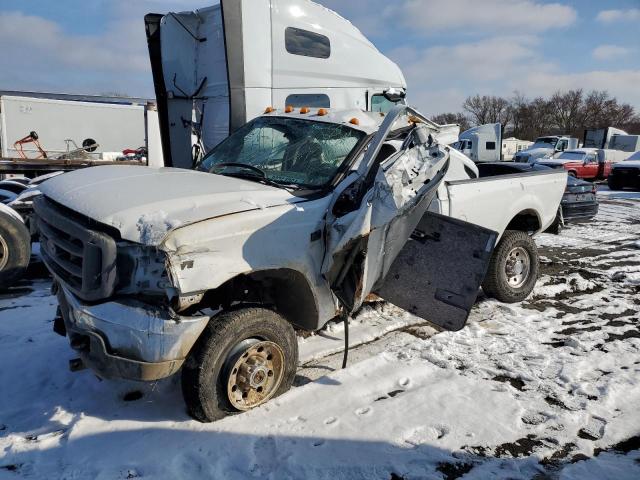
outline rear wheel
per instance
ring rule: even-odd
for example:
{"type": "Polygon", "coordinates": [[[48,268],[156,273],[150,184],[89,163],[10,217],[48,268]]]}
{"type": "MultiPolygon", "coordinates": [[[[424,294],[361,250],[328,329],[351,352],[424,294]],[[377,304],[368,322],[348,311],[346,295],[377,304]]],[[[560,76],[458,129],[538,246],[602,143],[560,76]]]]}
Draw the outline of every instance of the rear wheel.
{"type": "Polygon", "coordinates": [[[539,262],[537,248],[534,241],[526,232],[506,230],[493,253],[485,279],[482,285],[484,292],[488,295],[506,303],[512,303],[524,300],[532,291],[538,276],[539,262]]]}
{"type": "Polygon", "coordinates": [[[562,228],[562,223],[560,214],[559,210],[552,224],[546,229],[544,233],[548,233],[558,235],[560,232],[562,228]]]}
{"type": "Polygon", "coordinates": [[[31,238],[28,230],[26,226],[16,218],[9,214],[4,212],[0,212],[0,289],[6,289],[23,276],[28,266],[31,252],[31,238]]]}
{"type": "Polygon", "coordinates": [[[621,186],[619,182],[615,179],[610,176],[607,180],[607,184],[610,190],[620,190],[621,188],[621,186]]]}
{"type": "Polygon", "coordinates": [[[264,308],[251,307],[225,312],[212,319],[194,347],[183,367],[182,376],[182,392],[190,414],[196,419],[203,422],[215,421],[225,416],[254,408],[287,391],[292,385],[298,363],[298,352],[296,334],[291,324],[274,311],[264,308]]]}

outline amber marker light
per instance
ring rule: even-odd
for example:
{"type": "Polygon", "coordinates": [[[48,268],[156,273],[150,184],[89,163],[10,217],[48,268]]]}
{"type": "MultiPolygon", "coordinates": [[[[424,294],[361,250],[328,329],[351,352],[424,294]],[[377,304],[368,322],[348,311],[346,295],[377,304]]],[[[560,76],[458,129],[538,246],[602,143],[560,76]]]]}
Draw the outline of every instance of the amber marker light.
{"type": "Polygon", "coordinates": [[[309,107],[303,107],[300,109],[300,113],[302,114],[306,114],[310,112],[310,111],[309,107]]]}
{"type": "Polygon", "coordinates": [[[264,113],[267,114],[271,113],[275,111],[275,108],[271,107],[273,106],[269,106],[265,109],[264,113]]]}
{"type": "Polygon", "coordinates": [[[359,125],[360,123],[359,119],[354,117],[349,120],[349,124],[350,123],[354,125],[359,125]]]}
{"type": "Polygon", "coordinates": [[[328,111],[326,109],[322,108],[320,108],[317,113],[318,116],[324,116],[328,114],[328,111]]]}
{"type": "Polygon", "coordinates": [[[289,105],[288,104],[285,108],[285,113],[292,113],[294,110],[293,106],[289,105]]]}

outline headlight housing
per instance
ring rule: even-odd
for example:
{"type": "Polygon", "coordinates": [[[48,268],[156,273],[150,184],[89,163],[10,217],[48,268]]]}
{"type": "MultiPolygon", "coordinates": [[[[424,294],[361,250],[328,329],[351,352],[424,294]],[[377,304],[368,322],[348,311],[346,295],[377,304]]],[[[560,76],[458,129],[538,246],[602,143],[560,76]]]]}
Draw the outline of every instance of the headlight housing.
{"type": "Polygon", "coordinates": [[[151,246],[146,246],[129,242],[117,242],[117,281],[115,292],[117,294],[166,295],[166,289],[171,286],[166,268],[166,253],[151,246]]]}

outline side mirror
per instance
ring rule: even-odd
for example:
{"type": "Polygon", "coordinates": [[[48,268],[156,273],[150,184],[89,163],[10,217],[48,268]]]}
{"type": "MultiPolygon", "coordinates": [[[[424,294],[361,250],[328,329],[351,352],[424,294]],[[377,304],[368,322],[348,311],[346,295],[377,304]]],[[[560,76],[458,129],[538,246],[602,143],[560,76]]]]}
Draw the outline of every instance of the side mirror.
{"type": "Polygon", "coordinates": [[[383,92],[383,96],[389,101],[393,103],[397,103],[403,100],[406,96],[406,92],[402,90],[397,90],[393,88],[391,88],[383,92]]]}

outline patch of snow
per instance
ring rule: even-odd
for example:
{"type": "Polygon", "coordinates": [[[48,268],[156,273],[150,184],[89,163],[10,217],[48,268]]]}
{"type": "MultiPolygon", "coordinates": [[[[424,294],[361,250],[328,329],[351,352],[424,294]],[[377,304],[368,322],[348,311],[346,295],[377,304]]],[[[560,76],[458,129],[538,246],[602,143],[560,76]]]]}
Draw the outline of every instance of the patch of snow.
{"type": "Polygon", "coordinates": [[[38,280],[0,294],[0,385],[0,477],[121,479],[128,478],[302,478],[313,479],[444,478],[447,471],[466,472],[463,479],[554,478],[571,480],[640,479],[640,451],[614,446],[640,435],[640,331],[638,325],[637,279],[640,274],[640,259],[632,240],[640,236],[638,202],[618,201],[603,204],[594,223],[571,226],[559,236],[544,236],[542,275],[533,298],[510,306],[481,297],[474,307],[467,326],[459,332],[437,332],[408,313],[382,302],[365,307],[350,323],[351,345],[348,368],[341,370],[343,328],[339,322],[299,343],[304,366],[298,369],[295,388],[258,409],[211,424],[200,424],[187,417],[181,396],[179,375],[153,384],[99,380],[89,371],[69,373],[66,362],[75,356],[66,339],[50,332],[57,305],[48,280],[38,280]]]}
{"type": "Polygon", "coordinates": [[[140,242],[145,245],[156,245],[161,242],[167,232],[181,225],[181,221],[174,219],[169,219],[166,212],[162,211],[154,211],[156,212],[143,214],[137,221],[136,226],[140,236],[140,242]]]}

